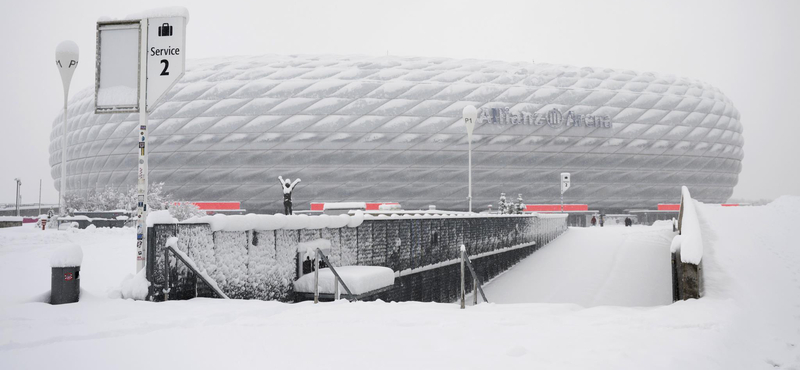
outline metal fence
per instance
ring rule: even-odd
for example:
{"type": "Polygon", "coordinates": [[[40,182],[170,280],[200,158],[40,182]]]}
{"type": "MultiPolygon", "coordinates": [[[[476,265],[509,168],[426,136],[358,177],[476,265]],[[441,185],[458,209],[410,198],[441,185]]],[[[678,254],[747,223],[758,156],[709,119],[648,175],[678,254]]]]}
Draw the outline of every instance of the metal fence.
{"type": "MultiPolygon", "coordinates": [[[[301,261],[297,251],[297,243],[326,238],[331,242],[331,250],[326,254],[334,266],[360,265],[390,267],[400,276],[430,270],[459,261],[459,246],[464,243],[470,256],[478,259],[483,255],[502,253],[523,247],[542,246],[567,230],[566,214],[499,216],[376,217],[366,220],[358,227],[232,231],[212,231],[210,224],[157,224],[148,229],[147,278],[152,282],[150,297],[154,300],[163,300],[163,292],[166,287],[163,275],[165,260],[163,250],[169,237],[178,237],[177,248],[190,257],[197,266],[215,280],[224,293],[233,298],[289,301],[293,299],[292,282],[302,274],[301,261]]],[[[213,292],[198,281],[197,276],[175,258],[169,258],[170,299],[184,299],[199,296],[214,296],[213,292]]]]}

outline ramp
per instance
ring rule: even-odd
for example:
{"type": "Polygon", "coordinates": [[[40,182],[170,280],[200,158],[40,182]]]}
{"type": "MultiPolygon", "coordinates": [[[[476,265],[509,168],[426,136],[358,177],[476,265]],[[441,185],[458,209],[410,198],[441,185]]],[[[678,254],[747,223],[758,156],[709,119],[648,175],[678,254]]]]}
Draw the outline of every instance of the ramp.
{"type": "Polygon", "coordinates": [[[574,303],[586,307],[609,305],[622,306],[651,306],[672,304],[672,291],[669,246],[674,234],[670,225],[661,226],[607,227],[571,228],[561,236],[485,286],[486,293],[496,303],[574,303]]]}

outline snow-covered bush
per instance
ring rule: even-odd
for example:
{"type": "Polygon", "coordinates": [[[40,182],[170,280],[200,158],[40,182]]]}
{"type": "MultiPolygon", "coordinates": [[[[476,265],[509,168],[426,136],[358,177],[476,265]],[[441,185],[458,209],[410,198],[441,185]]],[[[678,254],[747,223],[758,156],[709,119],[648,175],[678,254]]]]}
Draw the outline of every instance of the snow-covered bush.
{"type": "Polygon", "coordinates": [[[180,221],[186,220],[192,217],[201,217],[206,215],[206,212],[202,211],[196,204],[189,202],[185,202],[176,202],[170,205],[168,209],[169,212],[172,216],[180,221]]]}
{"type": "Polygon", "coordinates": [[[217,282],[222,290],[232,298],[248,298],[247,280],[248,266],[247,267],[249,241],[247,240],[248,232],[238,231],[219,231],[214,233],[214,241],[213,251],[215,258],[216,269],[213,274],[210,274],[217,282]]]}
{"type": "MultiPolygon", "coordinates": [[[[84,193],[67,193],[65,196],[66,205],[69,210],[76,211],[107,211],[123,209],[130,210],[135,210],[137,202],[138,192],[136,187],[121,188],[117,187],[108,186],[102,189],[92,189],[84,193]]],[[[164,192],[163,187],[163,182],[149,184],[148,197],[149,210],[158,210],[165,209],[167,204],[173,203],[171,195],[164,192]]]]}

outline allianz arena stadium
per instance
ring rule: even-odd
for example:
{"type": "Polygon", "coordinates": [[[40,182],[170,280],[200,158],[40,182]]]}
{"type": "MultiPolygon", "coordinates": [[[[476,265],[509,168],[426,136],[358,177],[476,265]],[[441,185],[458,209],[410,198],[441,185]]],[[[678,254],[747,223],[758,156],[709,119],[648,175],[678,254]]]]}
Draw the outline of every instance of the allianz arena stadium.
{"type": "MultiPolygon", "coordinates": [[[[730,197],[741,170],[743,139],[738,110],[718,89],[697,80],[645,72],[544,64],[437,58],[336,56],[267,56],[189,60],[186,73],[149,117],[150,182],[160,182],[179,201],[240,201],[249,212],[282,211],[282,192],[276,177],[303,179],[294,192],[295,209],[308,209],[311,202],[359,201],[370,202],[400,202],[405,209],[427,208],[428,204],[450,210],[467,210],[468,141],[461,115],[465,105],[475,105],[480,111],[472,142],[473,209],[483,210],[504,192],[513,200],[520,193],[528,204],[557,204],[560,200],[559,173],[571,172],[572,185],[563,202],[586,204],[593,210],[655,208],[658,203],[677,203],[680,198],[680,185],[688,185],[697,200],[722,203],[730,197]]],[[[75,93],[68,106],[68,191],[85,193],[108,186],[125,188],[136,185],[138,114],[94,114],[94,88],[75,93]]],[[[62,116],[54,119],[50,148],[51,173],[57,185],[60,179],[62,116]]]]}

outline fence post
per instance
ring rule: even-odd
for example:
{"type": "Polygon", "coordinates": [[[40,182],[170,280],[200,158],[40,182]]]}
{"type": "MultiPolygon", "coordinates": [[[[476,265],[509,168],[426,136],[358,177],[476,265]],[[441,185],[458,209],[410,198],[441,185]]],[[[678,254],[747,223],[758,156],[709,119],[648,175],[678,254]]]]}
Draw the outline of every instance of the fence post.
{"type": "Polygon", "coordinates": [[[163,290],[164,294],[164,300],[165,302],[169,300],[170,283],[169,280],[169,248],[165,248],[164,253],[164,283],[165,285],[163,290]]]}
{"type": "Polygon", "coordinates": [[[476,278],[474,278],[473,300],[473,304],[474,306],[478,304],[478,297],[477,299],[478,291],[478,279],[476,278]]]}
{"type": "Polygon", "coordinates": [[[460,249],[461,253],[460,269],[461,277],[460,301],[460,308],[463,309],[465,308],[465,256],[466,252],[465,250],[465,246],[462,244],[460,249]]]}
{"type": "Polygon", "coordinates": [[[319,303],[319,250],[315,251],[315,261],[314,265],[315,271],[315,277],[314,298],[314,302],[315,304],[319,303]]]}

